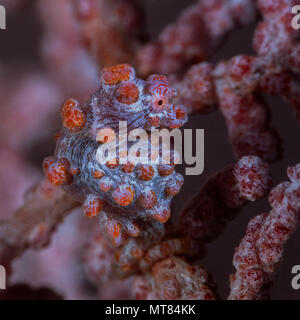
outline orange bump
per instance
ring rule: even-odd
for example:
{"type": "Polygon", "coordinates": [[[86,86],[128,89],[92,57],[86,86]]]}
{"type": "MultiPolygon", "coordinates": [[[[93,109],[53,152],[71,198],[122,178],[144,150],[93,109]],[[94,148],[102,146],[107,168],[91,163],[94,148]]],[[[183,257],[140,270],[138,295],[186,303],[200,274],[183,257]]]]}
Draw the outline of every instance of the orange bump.
{"type": "Polygon", "coordinates": [[[55,161],[54,157],[46,157],[43,162],[43,168],[46,175],[49,168],[55,161]]]}
{"type": "Polygon", "coordinates": [[[174,105],[173,108],[174,118],[169,121],[169,125],[168,125],[170,129],[178,128],[182,126],[187,118],[187,114],[185,109],[184,107],[179,105],[174,105]]]}
{"type": "Polygon", "coordinates": [[[45,173],[48,179],[53,185],[58,186],[71,183],[72,179],[72,175],[70,171],[70,164],[68,160],[63,158],[59,159],[57,162],[53,162],[52,158],[51,160],[46,158],[44,162],[44,167],[45,173]]]}
{"type": "Polygon", "coordinates": [[[158,171],[161,176],[167,176],[171,175],[174,171],[175,167],[173,165],[169,165],[165,164],[166,165],[159,165],[158,167],[158,171]]]}
{"type": "Polygon", "coordinates": [[[112,234],[114,238],[118,237],[120,235],[121,225],[120,223],[116,223],[118,224],[114,224],[113,228],[113,232],[112,234]]]}
{"type": "Polygon", "coordinates": [[[151,117],[150,117],[148,121],[149,121],[150,126],[157,127],[160,125],[160,120],[158,116],[153,116],[151,117]]]}
{"type": "Polygon", "coordinates": [[[129,186],[124,185],[119,187],[115,190],[114,191],[112,195],[116,203],[120,205],[120,206],[124,206],[124,207],[129,205],[132,203],[134,196],[135,193],[130,186],[129,186]]]}
{"type": "Polygon", "coordinates": [[[165,189],[165,194],[168,196],[174,196],[178,194],[180,190],[181,189],[176,188],[176,186],[167,186],[165,189]]]}
{"type": "Polygon", "coordinates": [[[78,168],[71,168],[70,171],[72,175],[76,175],[80,174],[80,169],[78,168]]]}
{"type": "Polygon", "coordinates": [[[103,171],[99,170],[95,170],[93,173],[93,177],[96,179],[98,179],[102,178],[105,174],[103,171]]]}
{"type": "Polygon", "coordinates": [[[84,126],[86,121],[86,117],[84,112],[82,111],[80,107],[79,102],[73,99],[70,99],[66,101],[62,107],[61,114],[62,114],[63,126],[68,129],[72,132],[76,132],[81,130],[84,126]]]}
{"type": "Polygon", "coordinates": [[[55,141],[58,141],[61,136],[61,133],[59,132],[55,134],[54,133],[54,137],[55,141]]]}
{"type": "Polygon", "coordinates": [[[93,195],[89,195],[86,199],[83,206],[83,211],[86,216],[91,218],[96,217],[98,216],[102,209],[104,202],[100,199],[93,195]]]}
{"type": "Polygon", "coordinates": [[[148,181],[152,179],[154,175],[154,170],[152,166],[148,165],[140,165],[137,169],[136,173],[138,178],[144,181],[148,181]]]}
{"type": "Polygon", "coordinates": [[[135,103],[139,98],[139,90],[137,86],[132,82],[128,82],[130,83],[124,83],[119,86],[115,92],[116,99],[121,103],[130,105],[131,104],[135,103]]]}
{"type": "Polygon", "coordinates": [[[122,226],[121,224],[115,221],[112,220],[111,219],[106,227],[106,231],[109,236],[114,240],[115,240],[121,236],[121,232],[122,226]]]}
{"type": "Polygon", "coordinates": [[[138,237],[140,234],[140,230],[141,232],[139,225],[137,223],[133,222],[134,223],[129,222],[126,226],[126,233],[131,237],[138,237]]]}
{"type": "Polygon", "coordinates": [[[168,196],[173,196],[177,195],[180,191],[182,185],[182,181],[173,181],[175,182],[169,181],[171,182],[167,183],[165,190],[165,194],[168,196]]]}
{"type": "Polygon", "coordinates": [[[166,223],[169,219],[171,215],[171,213],[170,209],[166,209],[168,208],[164,209],[159,209],[159,211],[158,212],[154,214],[154,218],[160,222],[162,223],[166,223]]]}
{"type": "Polygon", "coordinates": [[[133,172],[135,165],[129,162],[126,164],[122,165],[122,169],[121,167],[122,172],[126,173],[130,173],[133,172]]]}
{"type": "Polygon", "coordinates": [[[174,111],[176,115],[176,119],[181,120],[179,119],[184,119],[186,116],[186,112],[181,106],[175,105],[177,106],[173,106],[174,111]]]}
{"type": "Polygon", "coordinates": [[[128,64],[122,64],[114,66],[103,69],[102,78],[105,84],[110,85],[115,85],[123,81],[127,81],[133,78],[134,78],[134,70],[132,66],[128,64]]]}
{"type": "Polygon", "coordinates": [[[168,84],[168,80],[166,76],[162,75],[155,74],[150,76],[149,76],[147,80],[147,82],[159,82],[163,83],[168,84]]]}
{"type": "Polygon", "coordinates": [[[104,192],[107,192],[112,188],[113,182],[110,178],[106,177],[103,177],[100,182],[100,186],[99,184],[100,189],[104,192]]]}
{"type": "Polygon", "coordinates": [[[142,193],[138,200],[142,207],[147,208],[145,209],[150,209],[154,207],[156,205],[157,201],[157,197],[154,191],[150,190],[147,192],[142,193]]]}
{"type": "Polygon", "coordinates": [[[133,264],[125,263],[120,266],[120,267],[122,271],[127,272],[131,271],[132,270],[134,266],[133,264]]]}
{"type": "Polygon", "coordinates": [[[140,248],[135,248],[131,250],[131,255],[137,260],[143,259],[142,258],[144,254],[143,250],[140,248]]]}
{"type": "Polygon", "coordinates": [[[110,169],[116,169],[119,165],[119,159],[117,158],[109,161],[107,161],[106,166],[110,169]]]}

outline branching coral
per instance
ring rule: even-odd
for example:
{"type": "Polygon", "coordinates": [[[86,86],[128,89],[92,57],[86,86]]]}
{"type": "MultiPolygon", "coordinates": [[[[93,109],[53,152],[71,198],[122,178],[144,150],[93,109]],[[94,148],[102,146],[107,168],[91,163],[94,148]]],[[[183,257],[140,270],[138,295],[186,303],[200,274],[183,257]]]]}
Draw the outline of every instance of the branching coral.
{"type": "Polygon", "coordinates": [[[75,10],[81,36],[81,41],[88,49],[99,64],[109,66],[127,61],[132,61],[132,57],[136,49],[140,44],[143,37],[143,13],[137,0],[114,0],[110,1],[102,0],[75,0],[73,3],[75,10]]]}
{"type": "Polygon", "coordinates": [[[152,277],[148,278],[146,277],[137,277],[134,282],[133,293],[134,298],[141,300],[145,299],[156,300],[211,300],[215,299],[215,295],[212,289],[208,274],[203,268],[197,265],[191,266],[181,259],[174,257],[170,257],[156,263],[152,268],[152,277]]]}
{"type": "Polygon", "coordinates": [[[272,208],[270,212],[259,215],[250,221],[247,227],[246,233],[236,251],[234,256],[233,263],[237,272],[230,277],[231,287],[229,299],[261,299],[268,293],[267,288],[272,284],[277,266],[282,257],[283,251],[283,247],[299,226],[300,190],[299,179],[300,181],[300,165],[288,168],[287,172],[290,182],[285,182],[281,183],[272,190],[269,196],[269,201],[272,208]]]}
{"type": "Polygon", "coordinates": [[[299,118],[299,94],[297,53],[299,32],[291,28],[292,15],[290,10],[296,1],[258,1],[258,7],[264,19],[256,28],[253,40],[253,47],[256,52],[256,56],[237,55],[228,61],[223,61],[215,66],[207,63],[203,63],[192,67],[181,81],[177,83],[181,101],[188,104],[191,112],[208,112],[217,102],[227,123],[230,139],[237,158],[250,154],[258,155],[268,161],[276,161],[280,155],[280,142],[275,131],[269,127],[269,113],[260,93],[264,93],[281,96],[293,106],[297,118],[299,118]]]}
{"type": "Polygon", "coordinates": [[[9,268],[11,261],[29,247],[36,248],[40,248],[49,244],[50,237],[58,223],[61,222],[65,215],[72,209],[79,204],[67,195],[61,188],[55,188],[46,180],[42,180],[39,184],[27,192],[24,205],[18,210],[10,220],[2,222],[0,226],[0,233],[1,237],[0,248],[0,258],[1,264],[9,268]]]}
{"type": "MultiPolygon", "coordinates": [[[[299,31],[291,29],[293,0],[201,0],[183,11],[175,22],[167,26],[155,41],[145,42],[144,18],[140,3],[135,0],[35,0],[43,27],[41,51],[45,70],[26,74],[13,86],[2,77],[0,81],[1,111],[5,121],[1,130],[1,163],[11,159],[11,165],[3,175],[7,181],[15,181],[21,191],[32,180],[18,173],[32,168],[25,156],[24,140],[33,142],[42,122],[50,130],[44,119],[53,119],[61,99],[68,98],[61,108],[62,129],[56,136],[56,148],[54,156],[44,159],[43,169],[48,180],[43,180],[26,194],[24,204],[16,213],[0,224],[0,263],[12,271],[11,262],[29,248],[39,249],[47,246],[57,226],[72,209],[81,206],[85,216],[94,218],[95,226],[87,237],[80,261],[83,265],[86,279],[97,288],[97,298],[171,299],[188,299],[207,300],[219,298],[214,282],[208,272],[200,265],[207,243],[213,240],[223,231],[225,224],[235,217],[243,206],[267,196],[272,186],[269,164],[282,156],[281,142],[271,124],[265,94],[279,96],[292,105],[298,121],[300,117],[299,72],[299,31]],[[217,172],[185,206],[177,217],[171,206],[172,198],[179,193],[183,183],[183,176],[175,171],[176,151],[171,149],[171,163],[139,164],[120,160],[129,156],[120,143],[116,149],[116,157],[99,164],[97,151],[107,143],[121,140],[119,122],[127,121],[127,130],[144,129],[147,148],[152,147],[151,131],[164,128],[179,129],[187,122],[187,115],[210,113],[218,108],[224,117],[237,163],[217,172]],[[254,22],[259,11],[262,20],[255,29],[253,40],[254,54],[240,54],[218,63],[206,61],[222,43],[226,36],[234,29],[254,22]],[[40,110],[36,118],[31,116],[35,110],[40,110]],[[100,82],[96,71],[101,66],[100,82]],[[9,133],[9,138],[3,138],[3,133],[9,133]]],[[[267,299],[284,246],[299,225],[300,164],[288,169],[289,182],[282,182],[269,193],[271,211],[257,216],[250,221],[245,234],[235,252],[233,262],[236,272],[230,276],[230,299],[267,299]]],[[[128,148],[136,141],[132,140],[125,143],[128,148]]]]}
{"type": "Polygon", "coordinates": [[[231,30],[237,26],[251,23],[255,17],[255,7],[252,0],[235,1],[227,0],[200,0],[194,5],[186,9],[180,16],[176,22],[170,25],[162,32],[157,40],[140,48],[136,57],[137,64],[141,73],[147,75],[152,72],[158,72],[166,74],[181,72],[190,64],[205,60],[208,56],[231,30]]]}
{"type": "Polygon", "coordinates": [[[195,239],[210,240],[218,234],[222,230],[224,223],[232,218],[238,209],[248,201],[254,201],[265,196],[269,189],[271,184],[269,169],[268,165],[258,157],[250,156],[241,158],[236,165],[225,169],[210,180],[198,194],[190,202],[180,215],[180,226],[184,226],[183,229],[187,236],[195,239]]]}

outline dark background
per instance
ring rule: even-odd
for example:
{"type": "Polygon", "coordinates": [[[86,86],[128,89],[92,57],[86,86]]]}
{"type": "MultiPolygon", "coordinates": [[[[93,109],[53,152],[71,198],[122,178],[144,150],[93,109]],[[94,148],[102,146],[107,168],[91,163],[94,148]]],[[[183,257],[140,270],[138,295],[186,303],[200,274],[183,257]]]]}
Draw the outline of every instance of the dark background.
{"type": "MultiPolygon", "coordinates": [[[[231,146],[228,141],[226,128],[224,120],[219,111],[206,115],[191,116],[186,128],[205,128],[205,166],[204,173],[199,176],[186,176],[182,191],[174,200],[173,206],[177,212],[182,208],[186,199],[192,197],[212,174],[221,169],[228,164],[234,162],[231,146]]],[[[0,30],[0,64],[16,69],[20,67],[25,68],[33,64],[36,65],[40,63],[39,50],[39,40],[41,36],[41,28],[37,17],[32,8],[28,7],[23,10],[8,16],[7,30],[0,30]]],[[[213,276],[218,286],[221,297],[225,298],[229,291],[229,274],[233,271],[232,262],[234,248],[239,242],[245,231],[246,226],[249,220],[256,215],[265,211],[269,211],[269,206],[267,200],[262,200],[247,205],[236,219],[230,222],[221,236],[215,241],[207,246],[208,255],[201,262],[213,276]]],[[[283,142],[284,150],[283,159],[271,165],[274,184],[287,180],[286,172],[287,166],[296,164],[300,159],[300,128],[292,114],[291,107],[287,105],[279,98],[266,97],[272,113],[272,120],[271,125],[279,131],[283,142]]],[[[196,1],[190,0],[143,0],[147,19],[147,28],[151,37],[155,38],[164,27],[178,16],[182,9],[196,1]]],[[[292,275],[291,270],[293,266],[300,263],[300,231],[289,241],[272,293],[272,299],[300,299],[300,291],[293,290],[291,286],[292,275]]],[[[251,47],[252,36],[254,29],[253,25],[242,30],[238,30],[231,35],[226,43],[214,55],[211,60],[216,61],[229,58],[237,54],[253,54],[251,47]]],[[[38,152],[32,158],[35,164],[40,166],[43,157],[53,153],[54,143],[52,143],[47,150],[38,152]]]]}

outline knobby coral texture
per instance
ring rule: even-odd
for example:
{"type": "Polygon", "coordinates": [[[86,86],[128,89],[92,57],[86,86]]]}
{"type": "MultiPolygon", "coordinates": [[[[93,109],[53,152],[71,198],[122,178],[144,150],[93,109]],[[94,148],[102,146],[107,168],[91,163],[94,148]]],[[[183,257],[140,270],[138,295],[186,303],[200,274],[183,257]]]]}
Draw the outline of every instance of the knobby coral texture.
{"type": "MultiPolygon", "coordinates": [[[[269,96],[281,97],[285,103],[290,104],[296,120],[300,122],[300,33],[292,28],[292,7],[298,3],[292,0],[198,0],[187,7],[154,38],[147,34],[145,3],[137,0],[34,0],[30,1],[7,1],[9,16],[19,15],[22,10],[34,10],[41,27],[39,64],[16,71],[1,65],[0,84],[1,110],[4,124],[0,129],[1,168],[0,262],[8,271],[8,292],[0,294],[0,299],[23,298],[27,296],[46,298],[151,299],[184,299],[207,300],[227,298],[216,290],[220,285],[202,262],[209,253],[210,245],[248,205],[255,211],[257,200],[268,199],[264,213],[250,216],[246,231],[235,239],[232,274],[227,273],[228,299],[267,299],[276,280],[284,249],[288,241],[297,230],[300,222],[300,164],[291,163],[287,170],[289,181],[274,186],[271,176],[275,163],[285,158],[285,141],[273,127],[271,115],[274,111],[268,104],[269,96]],[[127,155],[119,143],[115,158],[101,164],[97,158],[97,149],[112,140],[113,131],[118,135],[119,123],[126,121],[128,130],[144,129],[147,148],[151,146],[151,130],[156,129],[180,130],[194,119],[204,119],[217,111],[222,118],[229,138],[223,135],[224,143],[229,140],[236,161],[223,168],[214,167],[215,172],[206,182],[198,179],[194,186],[194,193],[178,211],[173,204],[185,185],[180,164],[176,166],[176,151],[171,148],[171,163],[138,164],[130,162],[123,163],[119,160],[127,155]],[[238,54],[216,62],[212,58],[236,29],[255,25],[251,54],[238,54]],[[37,169],[33,154],[42,143],[49,145],[49,135],[56,145],[52,155],[49,146],[41,169],[37,169]],[[50,271],[48,266],[57,258],[59,270],[50,271]],[[26,267],[34,271],[35,280],[31,279],[26,267]]],[[[272,176],[277,184],[285,171],[281,166],[281,176],[272,176]]],[[[296,156],[298,148],[296,137],[293,142],[296,156]]]]}

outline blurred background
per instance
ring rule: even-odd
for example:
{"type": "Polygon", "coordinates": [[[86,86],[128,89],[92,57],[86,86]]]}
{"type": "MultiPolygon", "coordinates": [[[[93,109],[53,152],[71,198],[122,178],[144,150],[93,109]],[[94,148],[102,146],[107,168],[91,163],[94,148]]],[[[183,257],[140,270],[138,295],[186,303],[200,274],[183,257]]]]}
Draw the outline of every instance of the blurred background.
{"type": "MultiPolygon", "coordinates": [[[[95,63],[83,52],[77,51],[72,62],[60,63],[65,57],[48,53],[57,48],[64,47],[64,43],[54,43],[51,48],[46,48],[49,41],[45,39],[44,30],[48,26],[41,18],[46,13],[29,0],[25,7],[14,8],[13,4],[16,0],[0,1],[0,4],[7,5],[7,30],[0,30],[0,162],[0,219],[6,219],[21,205],[24,192],[36,181],[41,178],[42,172],[41,165],[44,157],[53,154],[55,146],[54,136],[60,127],[58,110],[65,99],[78,94],[78,99],[85,100],[97,86],[99,70],[95,63]],[[58,70],[58,65],[64,65],[66,70],[58,70]],[[73,63],[79,66],[74,70],[70,67],[73,63]]],[[[49,287],[62,296],[69,299],[94,299],[98,297],[95,290],[85,277],[80,265],[79,255],[85,233],[90,227],[90,221],[83,219],[79,211],[68,217],[60,227],[52,242],[50,247],[39,252],[28,251],[14,263],[14,273],[11,283],[27,283],[36,288],[49,287]]],[[[229,144],[224,120],[219,111],[205,115],[192,115],[185,128],[205,128],[205,169],[201,176],[185,176],[185,182],[181,192],[173,201],[173,210],[178,213],[187,199],[193,196],[211,175],[234,161],[231,145],[229,144]]],[[[248,204],[236,218],[227,225],[224,232],[212,243],[207,245],[207,256],[200,262],[214,276],[221,298],[226,298],[229,292],[229,274],[233,271],[232,260],[234,249],[238,244],[250,219],[258,214],[270,209],[266,200],[248,204]]],[[[271,165],[274,185],[286,180],[286,168],[300,161],[300,127],[293,116],[291,108],[280,99],[266,96],[272,115],[271,126],[277,129],[281,136],[284,148],[282,160],[271,165]]],[[[155,39],[162,29],[177,17],[183,9],[197,1],[189,0],[143,0],[142,5],[145,11],[146,29],[151,39],[155,39]]],[[[300,299],[300,291],[293,290],[291,286],[292,275],[291,270],[294,265],[300,264],[300,231],[289,242],[275,284],[272,289],[272,299],[300,299]]],[[[232,57],[237,54],[253,54],[251,47],[254,25],[233,32],[222,47],[212,56],[211,61],[215,62],[232,57]]],[[[69,25],[57,24],[58,28],[67,29],[69,25]]],[[[20,299],[26,298],[26,294],[20,293],[20,299]]],[[[177,170],[184,174],[184,167],[177,170]]],[[[57,15],[62,14],[57,7],[57,15]]]]}

